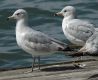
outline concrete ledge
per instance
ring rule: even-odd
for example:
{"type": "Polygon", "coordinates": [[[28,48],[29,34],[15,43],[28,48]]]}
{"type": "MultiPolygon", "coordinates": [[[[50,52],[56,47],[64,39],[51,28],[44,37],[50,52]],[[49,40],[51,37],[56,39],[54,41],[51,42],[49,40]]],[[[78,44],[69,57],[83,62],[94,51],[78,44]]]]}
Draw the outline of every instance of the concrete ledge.
{"type": "Polygon", "coordinates": [[[84,63],[87,65],[83,68],[75,68],[77,67],[73,66],[73,63],[72,65],[73,61],[69,62],[65,62],[53,64],[47,65],[43,66],[45,65],[42,65],[41,70],[42,71],[37,71],[37,67],[34,71],[35,72],[29,73],[23,73],[30,70],[31,70],[31,68],[17,69],[16,70],[2,71],[0,73],[0,80],[98,80],[98,61],[93,59],[91,60],[90,58],[89,60],[79,61],[75,61],[78,62],[84,63]]]}

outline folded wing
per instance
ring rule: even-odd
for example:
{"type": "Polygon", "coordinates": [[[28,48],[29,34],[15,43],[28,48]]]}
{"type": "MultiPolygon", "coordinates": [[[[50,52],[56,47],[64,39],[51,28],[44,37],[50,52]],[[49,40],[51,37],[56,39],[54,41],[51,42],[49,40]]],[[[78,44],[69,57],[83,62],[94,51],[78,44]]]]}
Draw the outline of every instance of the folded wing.
{"type": "Polygon", "coordinates": [[[81,20],[78,19],[70,21],[70,23],[68,25],[68,29],[66,30],[69,34],[73,36],[77,39],[79,39],[85,41],[92,35],[93,35],[93,34],[95,30],[94,25],[86,21],[81,20]]]}
{"type": "Polygon", "coordinates": [[[28,46],[30,48],[34,49],[38,51],[47,51],[45,52],[50,51],[64,51],[68,50],[68,48],[67,44],[64,43],[55,39],[49,37],[43,33],[42,33],[38,31],[30,31],[32,32],[28,32],[30,33],[28,34],[29,33],[25,34],[26,43],[25,41],[27,47],[28,46]]]}

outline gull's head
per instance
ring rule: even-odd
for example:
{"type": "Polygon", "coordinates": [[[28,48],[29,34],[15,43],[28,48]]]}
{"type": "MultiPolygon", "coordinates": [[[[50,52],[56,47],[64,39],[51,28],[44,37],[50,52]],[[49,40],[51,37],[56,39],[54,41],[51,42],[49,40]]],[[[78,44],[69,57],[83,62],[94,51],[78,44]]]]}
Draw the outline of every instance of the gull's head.
{"type": "Polygon", "coordinates": [[[74,15],[76,10],[75,9],[73,6],[67,6],[65,7],[59,12],[54,15],[56,16],[60,16],[67,17],[71,15],[74,15]]]}
{"type": "Polygon", "coordinates": [[[23,9],[19,9],[15,11],[12,16],[9,16],[8,19],[17,19],[15,20],[26,19],[27,17],[27,12],[23,9]]]}

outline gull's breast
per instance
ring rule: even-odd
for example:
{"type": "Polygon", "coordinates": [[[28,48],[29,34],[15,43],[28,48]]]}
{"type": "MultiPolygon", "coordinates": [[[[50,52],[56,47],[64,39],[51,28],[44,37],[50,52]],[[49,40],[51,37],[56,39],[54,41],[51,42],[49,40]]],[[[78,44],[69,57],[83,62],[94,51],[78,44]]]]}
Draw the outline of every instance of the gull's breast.
{"type": "Polygon", "coordinates": [[[22,48],[22,47],[24,43],[24,39],[25,33],[17,32],[16,33],[16,39],[18,46],[22,48]]]}

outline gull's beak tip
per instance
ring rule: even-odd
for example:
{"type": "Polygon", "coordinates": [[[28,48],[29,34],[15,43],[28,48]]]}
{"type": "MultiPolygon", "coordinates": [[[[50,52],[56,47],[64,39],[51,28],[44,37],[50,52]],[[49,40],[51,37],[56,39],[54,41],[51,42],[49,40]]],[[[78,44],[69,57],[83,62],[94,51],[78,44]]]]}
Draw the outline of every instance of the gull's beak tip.
{"type": "Polygon", "coordinates": [[[64,15],[60,12],[56,13],[55,12],[54,16],[62,16],[64,15]]]}
{"type": "Polygon", "coordinates": [[[8,16],[10,17],[7,17],[6,21],[7,19],[7,21],[13,18],[13,16],[8,16]]]}
{"type": "Polygon", "coordinates": [[[9,21],[9,17],[5,20],[9,21]]]}

